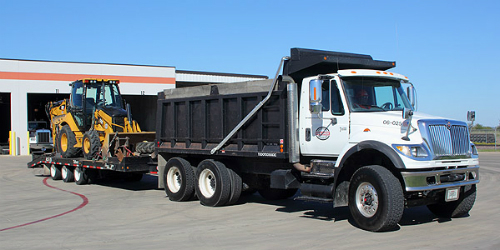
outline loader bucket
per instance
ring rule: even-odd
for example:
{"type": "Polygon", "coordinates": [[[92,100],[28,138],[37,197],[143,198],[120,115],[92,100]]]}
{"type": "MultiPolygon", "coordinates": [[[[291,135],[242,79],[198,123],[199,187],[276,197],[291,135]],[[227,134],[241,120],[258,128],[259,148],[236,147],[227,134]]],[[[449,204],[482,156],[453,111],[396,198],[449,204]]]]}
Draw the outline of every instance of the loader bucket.
{"type": "Polygon", "coordinates": [[[103,155],[107,155],[114,156],[117,150],[121,149],[121,152],[126,154],[128,150],[128,153],[135,153],[135,145],[138,143],[147,141],[150,142],[154,142],[156,133],[154,132],[138,132],[130,133],[120,132],[111,133],[107,134],[103,143],[102,152],[103,150],[103,155]]]}

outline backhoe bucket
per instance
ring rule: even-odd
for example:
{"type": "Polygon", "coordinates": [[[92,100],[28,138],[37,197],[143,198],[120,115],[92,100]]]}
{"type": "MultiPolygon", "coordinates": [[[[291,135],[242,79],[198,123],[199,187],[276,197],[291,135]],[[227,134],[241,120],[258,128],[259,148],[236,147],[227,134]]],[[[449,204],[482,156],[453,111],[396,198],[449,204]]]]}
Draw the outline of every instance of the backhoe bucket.
{"type": "Polygon", "coordinates": [[[110,133],[106,135],[103,145],[102,150],[103,156],[105,155],[114,156],[119,151],[123,154],[128,155],[127,154],[132,154],[136,153],[136,145],[141,142],[154,142],[156,133],[154,132],[138,132],[132,133],[118,132],[110,133]]]}

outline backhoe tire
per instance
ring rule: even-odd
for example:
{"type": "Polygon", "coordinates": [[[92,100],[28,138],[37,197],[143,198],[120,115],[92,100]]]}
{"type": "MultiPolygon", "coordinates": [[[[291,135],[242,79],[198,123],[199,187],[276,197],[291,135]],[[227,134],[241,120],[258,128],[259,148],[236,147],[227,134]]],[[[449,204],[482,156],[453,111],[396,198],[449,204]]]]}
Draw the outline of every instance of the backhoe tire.
{"type": "Polygon", "coordinates": [[[154,151],[155,147],[154,142],[149,142],[145,141],[147,142],[140,142],[136,144],[136,149],[135,151],[141,154],[152,154],[154,151]]]}
{"type": "Polygon", "coordinates": [[[58,151],[62,156],[64,158],[68,158],[77,157],[80,153],[81,149],[74,146],[77,144],[76,136],[75,135],[69,126],[70,125],[64,125],[59,132],[57,138],[57,147],[58,151]]]}
{"type": "Polygon", "coordinates": [[[101,147],[101,145],[99,135],[97,131],[87,131],[84,135],[82,143],[82,148],[83,154],[85,158],[90,160],[95,158],[98,154],[101,147]]]}

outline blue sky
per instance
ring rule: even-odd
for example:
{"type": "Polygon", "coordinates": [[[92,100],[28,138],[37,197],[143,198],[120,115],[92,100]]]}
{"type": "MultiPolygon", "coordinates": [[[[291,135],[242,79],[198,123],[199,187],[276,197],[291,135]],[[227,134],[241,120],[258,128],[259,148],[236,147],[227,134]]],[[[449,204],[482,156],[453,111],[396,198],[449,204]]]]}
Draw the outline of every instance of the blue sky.
{"type": "Polygon", "coordinates": [[[304,1],[188,1],[103,1],[14,1],[0,0],[0,58],[174,66],[180,70],[206,71],[274,76],[281,57],[289,54],[290,48],[297,47],[367,54],[378,60],[395,60],[398,66],[390,71],[408,76],[418,89],[418,111],[465,121],[468,109],[476,111],[476,123],[488,126],[497,126],[500,122],[500,82],[493,76],[500,71],[500,1],[316,1],[312,0],[304,1]]]}

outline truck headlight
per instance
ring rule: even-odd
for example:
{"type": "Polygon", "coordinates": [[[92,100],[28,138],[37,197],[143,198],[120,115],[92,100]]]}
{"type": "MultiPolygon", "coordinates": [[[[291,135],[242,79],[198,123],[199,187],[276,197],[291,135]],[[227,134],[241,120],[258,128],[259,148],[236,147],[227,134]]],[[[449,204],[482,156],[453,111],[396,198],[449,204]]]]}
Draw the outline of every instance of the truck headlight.
{"type": "Polygon", "coordinates": [[[428,151],[421,145],[393,145],[394,148],[400,153],[410,158],[427,158],[429,155],[428,151]]]}

